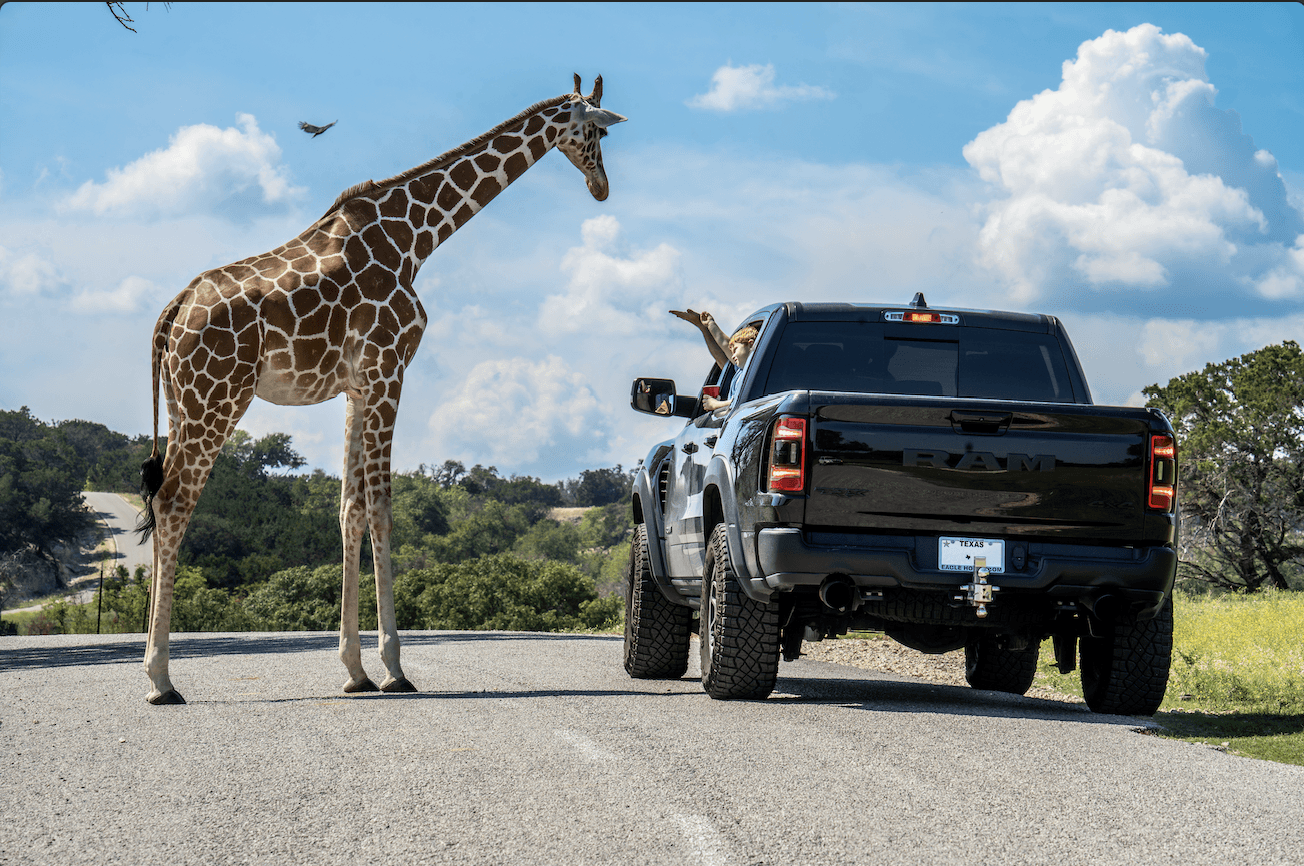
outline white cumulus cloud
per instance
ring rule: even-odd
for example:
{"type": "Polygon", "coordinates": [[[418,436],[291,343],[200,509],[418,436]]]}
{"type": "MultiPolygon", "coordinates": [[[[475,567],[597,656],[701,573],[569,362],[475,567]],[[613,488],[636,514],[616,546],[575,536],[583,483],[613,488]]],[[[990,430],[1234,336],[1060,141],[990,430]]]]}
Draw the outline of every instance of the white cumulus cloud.
{"type": "Polygon", "coordinates": [[[478,362],[455,390],[443,401],[430,418],[430,428],[443,453],[460,453],[466,448],[498,465],[514,466],[536,460],[544,450],[585,437],[599,408],[599,402],[586,380],[585,375],[551,353],[539,361],[519,356],[478,362]]]}
{"type": "Polygon", "coordinates": [[[722,112],[775,107],[782,102],[833,99],[836,95],[826,88],[812,85],[775,85],[776,72],[773,64],[755,64],[736,67],[727,63],[714,72],[710,88],[706,93],[693,96],[685,102],[689,107],[722,112]]]}
{"type": "Polygon", "coordinates": [[[136,276],[128,276],[122,280],[113,288],[106,290],[85,289],[71,299],[70,306],[75,312],[86,313],[112,312],[123,313],[134,312],[142,307],[142,301],[152,299],[159,295],[160,289],[152,281],[136,276]]]}
{"type": "Polygon", "coordinates": [[[168,147],[149,153],[124,167],[109,169],[103,183],[87,181],[63,203],[68,210],[89,212],[99,216],[165,218],[201,213],[217,213],[230,216],[252,216],[285,206],[304,191],[291,185],[281,160],[281,151],[273,136],[261,131],[253,115],[237,114],[238,127],[220,128],[206,124],[181,127],[170,139],[168,147]]]}
{"type": "Polygon", "coordinates": [[[20,254],[0,246],[0,296],[18,297],[33,296],[50,293],[62,286],[66,282],[58,268],[44,256],[34,252],[20,254]]]}
{"type": "Polygon", "coordinates": [[[540,328],[546,333],[562,334],[580,332],[620,335],[633,333],[643,326],[649,300],[680,296],[682,289],[678,250],[664,242],[652,249],[622,256],[619,248],[620,224],[614,216],[605,214],[584,221],[581,227],[582,246],[571,248],[562,259],[561,269],[570,276],[564,292],[548,296],[539,308],[540,328]]]}
{"type": "Polygon", "coordinates": [[[1290,204],[1275,159],[1242,133],[1237,113],[1214,108],[1215,89],[1204,71],[1206,52],[1183,34],[1164,34],[1156,25],[1142,24],[1124,33],[1113,31],[1081,44],[1076,59],[1064,62],[1061,86],[1017,103],[1006,121],[981,133],[963,149],[965,158],[1002,196],[988,203],[980,239],[981,262],[1004,278],[1018,301],[1026,303],[1086,286],[1095,291],[1125,288],[1155,289],[1179,284],[1201,290],[1256,289],[1265,297],[1295,293],[1293,247],[1304,226],[1304,216],[1290,204]]]}

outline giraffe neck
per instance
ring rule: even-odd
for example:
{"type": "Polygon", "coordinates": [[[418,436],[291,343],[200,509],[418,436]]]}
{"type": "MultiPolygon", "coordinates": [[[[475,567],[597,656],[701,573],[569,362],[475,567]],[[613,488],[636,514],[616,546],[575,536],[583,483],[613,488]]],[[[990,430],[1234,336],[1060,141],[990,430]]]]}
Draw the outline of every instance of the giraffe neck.
{"type": "Polygon", "coordinates": [[[340,214],[370,247],[376,243],[367,237],[377,225],[403,259],[399,269],[402,280],[408,284],[431,253],[505,188],[550,150],[571,119],[564,96],[527,111],[457,149],[420,167],[360,191],[337,206],[340,214]]]}

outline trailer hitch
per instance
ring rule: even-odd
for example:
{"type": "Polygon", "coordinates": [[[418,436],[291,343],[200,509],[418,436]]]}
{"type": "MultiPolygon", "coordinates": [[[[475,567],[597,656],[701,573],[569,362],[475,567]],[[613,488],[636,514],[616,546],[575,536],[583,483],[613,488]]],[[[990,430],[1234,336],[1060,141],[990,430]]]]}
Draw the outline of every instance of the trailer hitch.
{"type": "Polygon", "coordinates": [[[959,587],[965,594],[953,597],[957,601],[964,601],[976,608],[976,616],[981,619],[986,617],[988,612],[986,605],[992,603],[994,599],[994,593],[1000,591],[1000,587],[990,584],[988,580],[990,572],[986,566],[986,557],[975,557],[973,577],[971,582],[959,587]]]}

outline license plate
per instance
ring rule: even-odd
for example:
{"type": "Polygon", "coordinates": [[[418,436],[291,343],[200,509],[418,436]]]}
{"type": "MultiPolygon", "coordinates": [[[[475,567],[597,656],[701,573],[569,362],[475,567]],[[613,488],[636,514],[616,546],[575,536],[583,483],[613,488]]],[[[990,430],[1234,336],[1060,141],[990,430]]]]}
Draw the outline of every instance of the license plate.
{"type": "Polygon", "coordinates": [[[1004,540],[999,540],[953,537],[940,537],[939,541],[938,560],[940,569],[946,571],[961,571],[972,572],[977,558],[986,558],[986,567],[993,574],[1004,572],[1004,540]]]}

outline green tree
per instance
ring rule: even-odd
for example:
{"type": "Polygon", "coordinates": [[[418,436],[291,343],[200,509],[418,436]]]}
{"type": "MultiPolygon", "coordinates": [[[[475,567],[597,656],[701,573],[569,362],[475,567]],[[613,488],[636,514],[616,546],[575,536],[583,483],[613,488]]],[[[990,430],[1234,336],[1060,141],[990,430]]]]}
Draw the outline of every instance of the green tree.
{"type": "Polygon", "coordinates": [[[447,534],[450,530],[449,509],[439,484],[433,479],[422,473],[399,473],[392,476],[392,515],[393,521],[392,544],[395,548],[405,545],[425,545],[431,543],[434,537],[447,534]]]}
{"type": "Polygon", "coordinates": [[[81,497],[86,467],[64,433],[32,417],[26,406],[18,411],[0,411],[0,552],[16,551],[30,547],[48,559],[53,559],[53,548],[58,544],[72,541],[91,524],[92,519],[81,497]]]}
{"type": "MultiPolygon", "coordinates": [[[[275,573],[269,580],[253,589],[244,601],[245,614],[261,629],[272,631],[332,631],[340,628],[342,581],[342,565],[326,565],[311,569],[301,566],[275,573]]],[[[359,620],[361,629],[375,629],[377,620],[374,583],[365,576],[360,580],[359,601],[359,620]]]]}
{"type": "Polygon", "coordinates": [[[400,628],[553,631],[610,627],[619,615],[621,600],[615,597],[599,599],[592,583],[572,565],[552,562],[530,562],[506,554],[405,572],[395,580],[395,606],[400,628]]]}
{"type": "Polygon", "coordinates": [[[1163,387],[1154,384],[1144,389],[1149,406],[1160,409],[1171,419],[1179,441],[1179,498],[1184,528],[1182,574],[1228,590],[1253,592],[1266,585],[1286,589],[1304,565],[1304,398],[1304,354],[1297,343],[1288,340],[1176,378],[1163,387]]]}
{"type": "Polygon", "coordinates": [[[140,484],[140,465],[149,455],[152,445],[151,436],[139,435],[132,439],[123,434],[111,430],[102,424],[83,420],[69,420],[58,423],[56,427],[64,436],[86,468],[85,489],[124,493],[136,493],[140,484]]]}
{"type": "Polygon", "coordinates": [[[561,482],[567,502],[573,506],[584,507],[604,505],[628,499],[636,471],[624,471],[619,463],[616,467],[582,471],[580,477],[561,482]]]}
{"type": "Polygon", "coordinates": [[[527,505],[510,505],[494,500],[484,500],[455,525],[451,533],[433,540],[430,546],[436,561],[450,563],[510,551],[519,537],[528,531],[531,525],[531,508],[527,505]]]}
{"type": "Polygon", "coordinates": [[[201,567],[214,587],[228,589],[265,580],[279,570],[298,565],[313,567],[343,559],[338,520],[339,481],[319,472],[305,478],[277,474],[274,470],[299,468],[305,461],[292,449],[289,435],[274,434],[255,440],[243,431],[236,431],[220,452],[188,527],[178,560],[180,564],[201,567]]]}
{"type": "Polygon", "coordinates": [[[586,548],[611,548],[623,542],[633,530],[632,510],[627,498],[603,506],[592,508],[584,514],[580,524],[581,541],[586,548]]]}
{"type": "Polygon", "coordinates": [[[524,534],[518,539],[513,549],[515,554],[526,559],[549,560],[560,562],[573,562],[579,554],[581,543],[581,533],[574,524],[545,519],[537,522],[524,534]]]}

